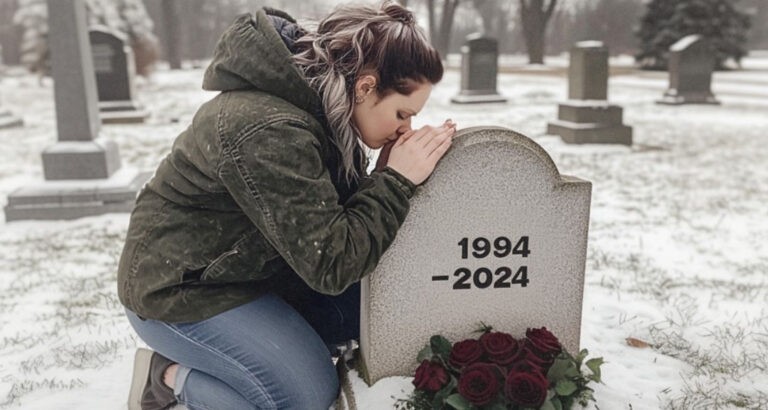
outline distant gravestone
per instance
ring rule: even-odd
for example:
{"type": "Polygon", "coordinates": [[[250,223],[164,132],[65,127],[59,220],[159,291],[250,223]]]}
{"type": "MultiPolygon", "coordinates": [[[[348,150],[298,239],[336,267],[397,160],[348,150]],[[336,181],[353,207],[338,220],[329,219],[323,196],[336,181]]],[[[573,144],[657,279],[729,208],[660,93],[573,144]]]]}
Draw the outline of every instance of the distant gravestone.
{"type": "Polygon", "coordinates": [[[711,90],[712,75],[715,64],[714,54],[709,43],[701,35],[688,35],[670,47],[668,68],[669,72],[669,87],[662,98],[658,103],[671,105],[690,104],[719,104],[711,90]]]}
{"type": "Polygon", "coordinates": [[[135,64],[132,51],[125,38],[119,33],[113,32],[105,27],[92,27],[89,31],[89,36],[96,78],[99,104],[100,118],[103,123],[136,123],[143,122],[149,114],[134,100],[135,92],[134,80],[135,74],[135,64]]]}
{"type": "Polygon", "coordinates": [[[461,49],[462,53],[461,88],[460,93],[450,100],[455,103],[475,103],[506,102],[506,98],[502,97],[497,91],[498,59],[498,43],[496,39],[486,37],[481,33],[475,33],[468,36],[466,43],[461,49]]]}
{"type": "Polygon", "coordinates": [[[121,168],[117,145],[113,141],[98,137],[100,125],[97,109],[96,85],[86,25],[86,16],[83,0],[48,0],[49,30],[49,43],[54,89],[58,137],[58,141],[42,153],[43,171],[46,182],[39,185],[22,187],[9,195],[5,212],[7,221],[22,219],[68,219],[111,212],[126,212],[132,209],[138,189],[148,176],[130,168],[121,168]]]}
{"type": "Polygon", "coordinates": [[[410,211],[394,242],[383,256],[376,269],[361,281],[361,373],[369,385],[388,376],[411,376],[415,370],[417,354],[433,334],[441,334],[454,342],[473,337],[480,321],[521,338],[527,328],[545,326],[556,334],[569,351],[578,352],[591,191],[591,183],[574,177],[560,175],[549,155],[529,138],[504,128],[466,128],[455,135],[452,147],[411,200],[410,211]]]}
{"type": "Polygon", "coordinates": [[[602,42],[594,41],[577,42],[570,54],[568,101],[558,105],[558,119],[548,124],[547,133],[560,136],[564,142],[575,144],[587,143],[632,144],[632,128],[622,124],[623,109],[619,106],[607,103],[609,67],[608,62],[608,50],[602,42]]]}

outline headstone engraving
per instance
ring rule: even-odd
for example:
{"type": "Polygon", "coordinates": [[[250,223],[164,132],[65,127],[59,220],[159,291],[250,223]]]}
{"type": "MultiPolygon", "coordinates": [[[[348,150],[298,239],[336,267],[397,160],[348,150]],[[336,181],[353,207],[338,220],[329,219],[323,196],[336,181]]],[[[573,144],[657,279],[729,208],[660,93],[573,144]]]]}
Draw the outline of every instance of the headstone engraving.
{"type": "Polygon", "coordinates": [[[481,33],[475,33],[467,36],[466,44],[461,48],[462,54],[461,87],[460,93],[450,100],[455,103],[475,103],[506,102],[506,99],[497,92],[498,59],[498,43],[496,39],[486,37],[481,33]]]}
{"type": "Polygon", "coordinates": [[[132,209],[137,191],[149,175],[130,168],[121,167],[117,146],[113,141],[98,137],[100,125],[97,109],[96,85],[91,54],[86,27],[86,18],[83,0],[48,0],[49,20],[49,37],[57,123],[58,141],[42,153],[45,182],[35,186],[22,187],[9,195],[5,212],[7,221],[22,219],[67,219],[110,212],[128,211],[132,209]]]}
{"type": "Polygon", "coordinates": [[[715,58],[709,42],[700,35],[689,35],[672,45],[670,49],[668,66],[669,76],[669,86],[662,98],[658,103],[671,105],[690,104],[720,104],[711,91],[712,75],[715,63],[715,58]]]}
{"type": "Polygon", "coordinates": [[[607,103],[609,67],[608,62],[608,48],[600,41],[583,41],[575,44],[570,54],[568,101],[558,105],[558,119],[548,124],[547,133],[560,136],[564,142],[577,144],[588,143],[632,144],[632,128],[622,124],[623,109],[619,106],[607,103]]]}
{"type": "Polygon", "coordinates": [[[143,122],[148,116],[148,112],[135,102],[135,86],[134,82],[135,72],[135,64],[132,50],[127,44],[127,39],[119,33],[113,32],[105,27],[92,27],[89,31],[89,36],[97,84],[100,118],[103,123],[134,123],[143,122]]]}
{"type": "Polygon", "coordinates": [[[481,321],[521,338],[527,328],[544,326],[553,331],[570,351],[578,351],[579,343],[591,189],[591,182],[560,174],[548,154],[537,144],[525,136],[504,128],[478,128],[464,129],[455,135],[451,150],[442,158],[434,172],[411,200],[410,211],[394,242],[381,259],[375,271],[361,280],[361,374],[369,384],[388,376],[411,376],[417,367],[416,356],[432,335],[439,333],[456,342],[472,336],[481,321]]]}

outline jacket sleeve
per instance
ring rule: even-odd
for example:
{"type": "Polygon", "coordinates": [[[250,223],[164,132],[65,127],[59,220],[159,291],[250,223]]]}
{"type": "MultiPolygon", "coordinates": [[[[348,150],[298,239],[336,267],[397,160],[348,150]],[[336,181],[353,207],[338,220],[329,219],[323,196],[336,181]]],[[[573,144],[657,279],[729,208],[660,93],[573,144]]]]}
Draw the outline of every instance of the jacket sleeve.
{"type": "Polygon", "coordinates": [[[338,204],[339,197],[322,160],[319,141],[311,132],[297,123],[281,120],[252,131],[232,144],[223,143],[223,160],[218,172],[228,190],[240,207],[291,267],[312,289],[325,294],[338,294],[374,270],[381,256],[393,241],[409,210],[409,201],[416,187],[412,182],[389,167],[362,178],[358,191],[351,196],[343,206],[338,204]]]}

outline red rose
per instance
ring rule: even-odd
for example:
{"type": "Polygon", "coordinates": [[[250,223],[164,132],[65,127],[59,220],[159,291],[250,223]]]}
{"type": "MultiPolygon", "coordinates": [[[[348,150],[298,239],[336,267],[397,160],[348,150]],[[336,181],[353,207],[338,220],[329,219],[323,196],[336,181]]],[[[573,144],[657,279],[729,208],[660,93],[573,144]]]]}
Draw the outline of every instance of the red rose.
{"type": "Polygon", "coordinates": [[[539,408],[543,403],[547,396],[547,391],[549,387],[549,383],[547,379],[538,372],[519,372],[512,370],[507,375],[504,386],[504,393],[509,400],[523,407],[532,408],[539,408]]]}
{"type": "Polygon", "coordinates": [[[510,371],[521,372],[537,372],[543,375],[545,375],[548,370],[543,368],[540,366],[528,360],[527,361],[524,355],[521,359],[516,362],[510,367],[510,371]]]}
{"type": "Polygon", "coordinates": [[[428,391],[438,391],[446,384],[449,379],[448,374],[441,364],[437,362],[433,363],[426,359],[425,359],[417,369],[415,375],[414,379],[412,382],[417,389],[428,391]]]}
{"type": "Polygon", "coordinates": [[[493,365],[485,363],[474,363],[464,368],[460,376],[458,383],[458,392],[471,403],[477,406],[481,406],[486,404],[496,397],[500,387],[494,369],[493,365]]]}
{"type": "Polygon", "coordinates": [[[542,357],[556,356],[561,352],[562,346],[556,337],[544,327],[537,329],[532,329],[528,328],[526,332],[526,336],[529,341],[531,348],[542,357]]]}
{"type": "Polygon", "coordinates": [[[449,362],[454,366],[458,368],[464,367],[475,362],[481,358],[484,353],[479,341],[472,339],[468,339],[463,341],[455,343],[453,346],[449,356],[449,362]]]}
{"type": "Polygon", "coordinates": [[[517,359],[517,357],[520,352],[520,346],[517,341],[509,334],[501,332],[486,332],[480,338],[480,343],[484,349],[488,354],[489,359],[493,362],[502,365],[508,365],[517,359]]]}
{"type": "Polygon", "coordinates": [[[520,357],[523,361],[527,362],[541,369],[542,374],[545,374],[554,362],[554,355],[550,354],[544,357],[530,346],[530,342],[527,342],[525,346],[521,349],[522,351],[520,357]]]}

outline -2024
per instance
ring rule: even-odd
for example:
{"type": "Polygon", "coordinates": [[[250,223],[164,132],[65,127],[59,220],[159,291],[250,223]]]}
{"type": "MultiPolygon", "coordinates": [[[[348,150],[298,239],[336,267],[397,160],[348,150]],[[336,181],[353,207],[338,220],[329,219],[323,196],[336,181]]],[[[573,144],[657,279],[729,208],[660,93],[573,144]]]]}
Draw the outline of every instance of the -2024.
{"type": "MultiPolygon", "coordinates": [[[[493,271],[484,267],[476,269],[473,273],[470,269],[462,267],[457,269],[453,275],[459,279],[453,284],[453,289],[471,289],[473,283],[476,288],[484,289],[489,287],[498,288],[511,288],[512,284],[527,287],[529,280],[527,276],[527,266],[520,266],[512,277],[512,268],[504,266],[493,271]],[[499,277],[494,281],[495,276],[499,277]]],[[[495,239],[492,245],[489,239],[482,237],[475,238],[471,244],[472,249],[470,253],[470,240],[466,237],[457,242],[461,249],[461,259],[468,259],[472,256],[478,259],[482,259],[491,255],[502,258],[512,255],[519,255],[526,259],[530,253],[529,246],[529,236],[521,236],[514,246],[509,238],[501,236],[495,239]]],[[[447,276],[435,276],[432,280],[448,280],[447,276]]]]}

